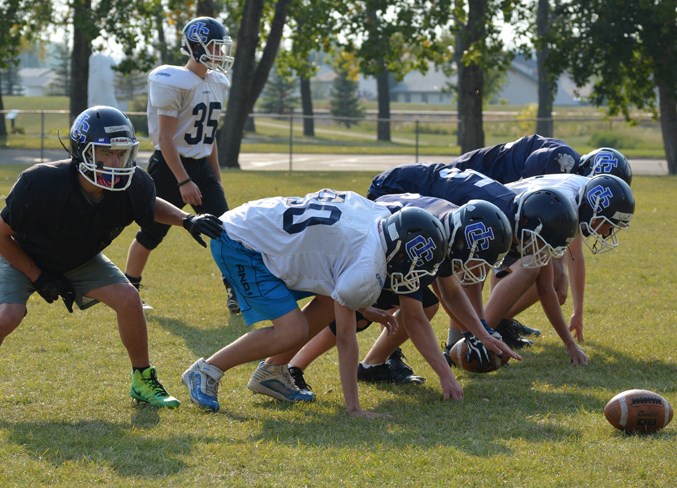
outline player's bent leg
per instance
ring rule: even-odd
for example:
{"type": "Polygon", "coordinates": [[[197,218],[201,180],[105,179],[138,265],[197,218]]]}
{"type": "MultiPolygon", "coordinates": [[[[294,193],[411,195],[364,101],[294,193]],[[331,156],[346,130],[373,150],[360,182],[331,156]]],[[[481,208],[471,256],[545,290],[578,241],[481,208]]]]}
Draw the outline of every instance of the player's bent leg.
{"type": "Polygon", "coordinates": [[[3,343],[4,339],[18,327],[26,314],[27,310],[25,304],[9,304],[0,304],[0,345],[3,343]]]}

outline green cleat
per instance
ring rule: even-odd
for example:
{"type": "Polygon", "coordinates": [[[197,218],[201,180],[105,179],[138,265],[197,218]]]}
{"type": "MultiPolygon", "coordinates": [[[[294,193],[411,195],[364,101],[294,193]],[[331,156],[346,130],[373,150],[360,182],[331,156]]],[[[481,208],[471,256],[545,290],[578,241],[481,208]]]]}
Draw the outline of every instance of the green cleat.
{"type": "Polygon", "coordinates": [[[134,370],[132,377],[132,382],[130,388],[130,397],[140,402],[144,402],[156,407],[177,408],[181,402],[169,394],[158,380],[155,367],[148,367],[141,372],[134,370]]]}

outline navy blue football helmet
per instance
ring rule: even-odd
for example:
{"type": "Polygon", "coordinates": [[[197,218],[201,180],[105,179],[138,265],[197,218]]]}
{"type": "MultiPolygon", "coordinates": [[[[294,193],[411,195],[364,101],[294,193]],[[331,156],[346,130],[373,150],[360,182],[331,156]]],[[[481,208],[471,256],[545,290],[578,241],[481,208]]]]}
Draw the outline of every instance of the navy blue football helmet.
{"type": "Polygon", "coordinates": [[[629,163],[625,156],[620,152],[612,148],[604,147],[595,150],[582,156],[578,164],[573,172],[584,176],[591,177],[601,174],[610,174],[620,178],[630,185],[632,178],[632,171],[629,163]]]}
{"type": "Polygon", "coordinates": [[[579,210],[579,226],[585,243],[594,254],[606,252],[618,246],[617,232],[622,229],[628,228],[635,209],[635,201],[633,193],[628,184],[620,178],[613,175],[604,174],[593,177],[580,189],[577,199],[579,210]]]}
{"type": "Polygon", "coordinates": [[[382,222],[382,229],[386,247],[386,257],[388,277],[386,288],[396,293],[404,293],[416,291],[420,286],[420,279],[426,275],[435,276],[439,267],[447,255],[447,238],[442,224],[436,217],[426,210],[415,207],[406,207],[394,213],[382,222]]]}
{"type": "Polygon", "coordinates": [[[448,250],[454,276],[464,285],[480,283],[486,279],[487,267],[494,268],[500,266],[512,243],[512,230],[510,222],[503,212],[495,205],[489,202],[480,200],[471,200],[450,214],[445,221],[445,227],[449,228],[450,241],[448,250]]]}
{"type": "Polygon", "coordinates": [[[572,202],[558,190],[552,189],[526,190],[515,197],[516,210],[515,219],[515,235],[518,239],[518,247],[522,260],[522,266],[529,268],[535,268],[547,265],[551,257],[559,258],[563,255],[566,249],[576,235],[578,228],[578,214],[572,202]]]}
{"type": "Polygon", "coordinates": [[[131,183],[136,167],[136,157],[138,146],[133,125],[127,116],[114,107],[104,106],[94,106],[80,113],[72,124],[70,131],[70,137],[71,147],[69,152],[80,173],[90,182],[96,186],[111,191],[125,191],[131,183]]]}
{"type": "Polygon", "coordinates": [[[226,73],[231,69],[235,57],[231,56],[232,44],[232,39],[229,37],[226,29],[220,21],[210,17],[198,17],[188,22],[184,27],[182,31],[182,40],[181,51],[190,56],[196,61],[204,65],[209,69],[216,70],[226,73]]]}

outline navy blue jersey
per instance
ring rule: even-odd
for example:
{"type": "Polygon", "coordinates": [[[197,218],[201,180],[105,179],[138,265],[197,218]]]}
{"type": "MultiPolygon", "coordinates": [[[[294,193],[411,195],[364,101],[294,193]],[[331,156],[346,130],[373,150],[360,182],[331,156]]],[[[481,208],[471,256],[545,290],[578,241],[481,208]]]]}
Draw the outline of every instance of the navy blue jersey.
{"type": "Polygon", "coordinates": [[[580,155],[568,145],[561,140],[537,135],[530,135],[508,143],[485,147],[465,153],[453,161],[450,166],[456,167],[462,170],[471,169],[481,173],[501,183],[510,183],[525,178],[547,174],[570,173],[580,159],[580,155]]]}
{"type": "Polygon", "coordinates": [[[75,165],[68,161],[35,165],[21,173],[6,200],[6,205],[2,210],[1,217],[15,232],[14,238],[24,251],[42,268],[55,272],[69,271],[91,259],[105,248],[134,220],[141,226],[149,226],[154,220],[155,188],[151,177],[144,171],[137,168],[133,175],[130,187],[122,192],[105,191],[103,199],[99,202],[93,203],[86,198],[78,181],[79,174],[75,165]]]}

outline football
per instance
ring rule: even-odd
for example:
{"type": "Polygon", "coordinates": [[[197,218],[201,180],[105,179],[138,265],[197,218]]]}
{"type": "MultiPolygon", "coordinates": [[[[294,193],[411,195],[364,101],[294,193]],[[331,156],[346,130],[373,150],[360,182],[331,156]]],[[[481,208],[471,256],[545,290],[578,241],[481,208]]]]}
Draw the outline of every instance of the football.
{"type": "Polygon", "coordinates": [[[657,431],[663,428],[672,420],[673,410],[669,402],[659,394],[648,390],[632,389],[620,393],[613,397],[606,405],[604,409],[604,415],[611,425],[618,429],[627,433],[648,433],[657,431]]]}
{"type": "Polygon", "coordinates": [[[455,365],[469,372],[482,373],[486,373],[495,371],[503,366],[507,363],[509,358],[507,356],[499,357],[495,353],[488,351],[490,361],[488,363],[481,363],[475,356],[468,362],[468,345],[464,339],[461,339],[452,346],[449,352],[450,359],[455,365]]]}

